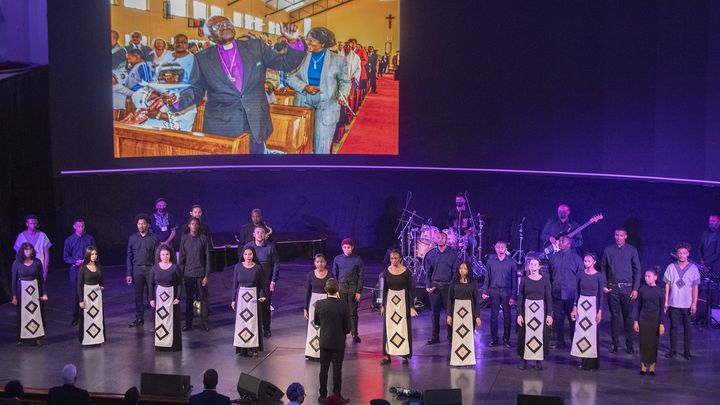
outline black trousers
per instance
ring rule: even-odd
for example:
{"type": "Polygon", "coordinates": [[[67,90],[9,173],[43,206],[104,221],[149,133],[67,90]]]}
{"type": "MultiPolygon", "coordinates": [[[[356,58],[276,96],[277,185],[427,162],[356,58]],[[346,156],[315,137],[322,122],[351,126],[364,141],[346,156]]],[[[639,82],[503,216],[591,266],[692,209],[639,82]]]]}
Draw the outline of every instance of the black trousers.
{"type": "Polygon", "coordinates": [[[511,328],[511,311],[509,303],[509,298],[510,296],[508,291],[504,289],[490,289],[489,291],[491,310],[490,326],[491,328],[491,337],[492,341],[498,341],[498,317],[500,309],[502,308],[503,314],[503,340],[509,340],[511,328]]]}
{"type": "Polygon", "coordinates": [[[624,327],[626,344],[627,348],[632,348],[633,344],[632,338],[633,328],[633,320],[631,317],[631,305],[630,294],[631,292],[629,288],[620,289],[616,286],[610,285],[611,291],[608,295],[608,303],[611,315],[611,326],[612,342],[613,346],[618,346],[621,333],[624,327]]]}
{"type": "Polygon", "coordinates": [[[331,361],[333,366],[333,394],[341,397],[342,375],[342,365],[344,358],[344,349],[340,350],[331,350],[320,348],[320,363],[319,386],[319,393],[321,397],[327,397],[328,392],[327,387],[327,383],[330,365],[331,361]]]}
{"type": "Polygon", "coordinates": [[[377,91],[376,84],[376,75],[373,71],[373,73],[368,75],[369,82],[370,86],[370,91],[375,92],[377,91]]]}
{"type": "MultiPolygon", "coordinates": [[[[447,311],[446,307],[448,298],[449,287],[449,283],[441,283],[433,282],[432,286],[436,288],[433,292],[429,294],[429,298],[432,310],[432,339],[439,339],[439,334],[440,314],[441,310],[445,310],[447,316],[447,311]]],[[[446,325],[448,342],[451,340],[452,332],[452,327],[446,324],[445,319],[443,319],[443,324],[446,325]]]]}
{"type": "Polygon", "coordinates": [[[184,277],[185,293],[185,323],[188,325],[192,325],[194,314],[194,309],[193,304],[196,299],[201,302],[201,312],[200,316],[203,323],[207,323],[208,313],[208,302],[207,289],[202,286],[202,281],[203,277],[184,277]]]}
{"type": "Polygon", "coordinates": [[[351,333],[353,337],[358,337],[358,303],[355,299],[355,288],[350,288],[347,290],[340,292],[340,297],[341,301],[346,302],[348,306],[349,311],[351,320],[351,333]]]}
{"type": "Polygon", "coordinates": [[[684,354],[690,354],[690,340],[691,342],[690,326],[691,316],[689,308],[678,308],[670,306],[668,310],[670,321],[670,352],[676,352],[677,342],[677,334],[681,324],[683,328],[684,338],[684,354]]]}
{"type": "Polygon", "coordinates": [[[151,299],[155,299],[149,289],[149,275],[151,266],[135,266],[133,269],[133,281],[135,293],[135,300],[136,318],[143,318],[145,306],[145,303],[151,299]],[[145,301],[143,297],[146,292],[149,300],[145,301]]]}
{"type": "Polygon", "coordinates": [[[72,265],[69,270],[69,279],[71,290],[71,295],[75,297],[75,299],[71,300],[72,310],[72,321],[78,321],[79,317],[79,300],[84,297],[78,296],[78,282],[79,266],[72,265]]]}
{"type": "Polygon", "coordinates": [[[565,337],[565,320],[567,319],[570,325],[570,335],[574,337],[574,330],[575,324],[571,318],[571,314],[574,304],[574,298],[570,298],[562,299],[553,297],[553,303],[554,320],[553,318],[557,342],[562,345],[566,344],[565,337]]]}

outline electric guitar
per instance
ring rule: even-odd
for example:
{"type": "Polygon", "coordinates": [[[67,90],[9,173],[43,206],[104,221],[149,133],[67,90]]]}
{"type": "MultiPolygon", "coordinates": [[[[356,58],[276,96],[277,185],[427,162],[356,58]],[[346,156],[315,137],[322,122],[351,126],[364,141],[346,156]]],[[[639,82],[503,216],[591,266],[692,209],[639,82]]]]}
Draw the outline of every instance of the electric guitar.
{"type": "Polygon", "coordinates": [[[545,248],[543,252],[546,255],[552,255],[560,250],[559,245],[559,238],[563,236],[567,236],[570,238],[572,238],[586,228],[591,225],[603,219],[604,218],[602,213],[599,213],[590,218],[586,223],[573,230],[569,232],[563,232],[556,236],[556,243],[549,243],[545,248]]]}

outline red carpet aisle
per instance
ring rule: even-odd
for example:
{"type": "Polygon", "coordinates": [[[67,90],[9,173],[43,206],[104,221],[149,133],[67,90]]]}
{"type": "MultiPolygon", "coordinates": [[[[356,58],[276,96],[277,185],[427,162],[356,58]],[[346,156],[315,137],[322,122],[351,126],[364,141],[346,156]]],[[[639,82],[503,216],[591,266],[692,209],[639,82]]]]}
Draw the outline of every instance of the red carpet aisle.
{"type": "Polygon", "coordinates": [[[398,155],[398,144],[399,130],[398,126],[399,116],[399,82],[392,79],[391,74],[377,80],[377,93],[369,93],[356,118],[350,130],[344,143],[338,153],[343,154],[361,154],[398,155]]]}

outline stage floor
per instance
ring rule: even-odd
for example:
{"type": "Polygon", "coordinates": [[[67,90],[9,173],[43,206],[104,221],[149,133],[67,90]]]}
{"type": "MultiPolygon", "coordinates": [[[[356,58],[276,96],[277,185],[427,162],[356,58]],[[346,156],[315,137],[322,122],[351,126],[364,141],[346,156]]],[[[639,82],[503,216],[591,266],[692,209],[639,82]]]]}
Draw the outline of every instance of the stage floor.
{"type": "MultiPolygon", "coordinates": [[[[272,337],[265,340],[265,352],[255,359],[236,357],[232,343],[234,313],[231,309],[231,275],[229,271],[213,274],[210,280],[211,314],[211,331],[207,333],[198,329],[183,333],[183,352],[156,352],[153,347],[152,312],[147,309],[144,328],[127,328],[134,314],[133,290],[124,283],[124,268],[106,268],[106,287],[104,291],[107,341],[102,347],[84,348],[79,345],[77,328],[70,326],[70,289],[66,271],[53,271],[48,282],[49,303],[46,307],[46,337],[41,347],[16,347],[16,309],[10,304],[0,305],[0,356],[4,365],[0,370],[0,384],[18,378],[27,387],[49,387],[61,384],[60,371],[64,363],[76,363],[79,371],[78,386],[97,392],[124,392],[128,387],[140,385],[140,372],[148,372],[190,375],[196,392],[202,391],[202,373],[210,367],[218,370],[220,377],[218,391],[233,398],[238,398],[235,386],[241,371],[269,381],[284,390],[291,382],[300,381],[309,393],[306,403],[316,403],[318,384],[319,363],[305,361],[303,347],[306,324],[302,314],[303,287],[306,274],[312,267],[304,264],[283,264],[274,303],[272,337]]],[[[519,360],[514,348],[488,348],[489,310],[482,311],[482,326],[476,334],[478,365],[474,368],[459,369],[448,367],[449,344],[443,340],[440,344],[425,346],[431,323],[429,310],[422,311],[413,322],[414,356],[407,368],[395,359],[390,366],[380,367],[382,332],[380,315],[370,309],[371,295],[368,291],[363,297],[360,307],[360,344],[348,343],[343,372],[343,394],[355,403],[367,403],[374,398],[383,398],[399,404],[388,391],[391,385],[419,390],[439,388],[462,388],[463,404],[502,403],[513,404],[518,393],[562,396],[571,404],[642,403],[717,403],[720,387],[717,383],[720,372],[720,331],[693,328],[693,361],[664,359],[668,344],[668,335],[662,337],[656,377],[638,375],[639,355],[613,354],[608,352],[610,338],[608,312],[601,326],[601,369],[596,372],[582,372],[577,369],[578,361],[569,355],[569,350],[552,351],[543,371],[516,369],[519,360]]],[[[366,285],[375,285],[380,265],[367,267],[366,285]]]]}

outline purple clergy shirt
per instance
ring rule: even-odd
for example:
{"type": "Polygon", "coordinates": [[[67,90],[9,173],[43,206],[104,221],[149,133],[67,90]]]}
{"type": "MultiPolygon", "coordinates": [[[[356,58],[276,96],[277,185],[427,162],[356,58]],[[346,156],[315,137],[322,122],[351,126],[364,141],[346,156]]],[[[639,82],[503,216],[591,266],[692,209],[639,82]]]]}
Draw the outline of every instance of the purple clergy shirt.
{"type": "Polygon", "coordinates": [[[226,76],[234,78],[233,84],[238,91],[238,92],[242,92],[243,74],[242,60],[239,54],[237,45],[234,40],[231,42],[232,48],[226,50],[222,45],[217,45],[217,48],[223,70],[226,76]]]}

